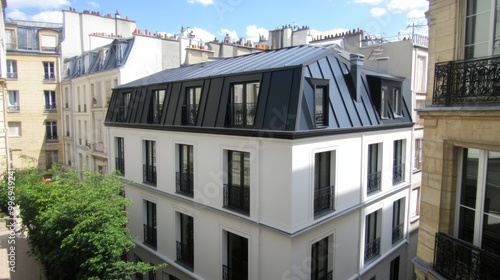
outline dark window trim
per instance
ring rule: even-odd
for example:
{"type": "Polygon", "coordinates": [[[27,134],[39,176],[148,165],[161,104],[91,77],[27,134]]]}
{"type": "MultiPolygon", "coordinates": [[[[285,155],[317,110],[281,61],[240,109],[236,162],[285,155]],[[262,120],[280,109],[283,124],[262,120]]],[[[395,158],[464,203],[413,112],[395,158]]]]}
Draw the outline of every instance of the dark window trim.
{"type": "Polygon", "coordinates": [[[257,80],[252,80],[234,81],[229,84],[229,92],[227,106],[225,125],[226,127],[245,128],[250,128],[254,127],[259,99],[261,95],[261,79],[257,80]],[[256,99],[252,109],[249,109],[250,104],[247,101],[248,92],[247,91],[247,85],[257,83],[259,88],[256,95],[256,99]],[[243,85],[242,98],[242,102],[234,102],[235,96],[234,86],[237,85],[243,85]],[[242,124],[235,124],[234,117],[236,111],[235,106],[237,104],[241,105],[242,124]],[[252,120],[249,124],[248,117],[252,115],[252,120]],[[253,115],[251,111],[251,110],[253,110],[253,115]]]}
{"type": "Polygon", "coordinates": [[[201,84],[196,86],[185,86],[184,93],[182,102],[182,110],[181,125],[195,125],[197,120],[200,109],[200,103],[202,98],[203,88],[201,84]],[[199,88],[199,99],[196,98],[196,93],[199,88]]]}
{"type": "Polygon", "coordinates": [[[331,109],[330,106],[330,80],[326,79],[306,78],[309,83],[313,89],[313,107],[314,105],[313,112],[314,124],[316,129],[325,128],[329,126],[329,113],[331,109]],[[324,89],[322,99],[322,117],[318,118],[316,110],[316,88],[320,88],[324,89]]]}

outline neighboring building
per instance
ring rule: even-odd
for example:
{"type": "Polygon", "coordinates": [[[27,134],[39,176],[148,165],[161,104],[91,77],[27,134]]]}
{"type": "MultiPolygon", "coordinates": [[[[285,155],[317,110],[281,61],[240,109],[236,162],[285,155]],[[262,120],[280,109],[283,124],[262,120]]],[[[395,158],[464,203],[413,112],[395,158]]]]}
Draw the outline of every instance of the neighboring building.
{"type": "Polygon", "coordinates": [[[430,0],[429,5],[428,20],[430,29],[429,48],[429,88],[426,107],[419,110],[420,117],[424,119],[424,133],[422,190],[418,253],[414,260],[417,279],[498,279],[500,263],[500,93],[498,30],[500,20],[498,16],[499,7],[497,1],[489,0],[446,1],[430,0]]]}
{"type": "MultiPolygon", "coordinates": [[[[9,166],[9,154],[8,135],[6,103],[7,90],[6,77],[7,79],[6,62],[6,50],[4,44],[0,44],[0,168],[1,172],[6,171],[9,166]]],[[[5,18],[4,20],[5,9],[7,5],[7,0],[2,0],[0,3],[0,41],[5,43],[5,18]]]]}
{"type": "Polygon", "coordinates": [[[139,237],[129,258],[153,263],[168,262],[167,268],[149,275],[147,279],[200,279],[404,279],[407,274],[408,240],[407,222],[410,199],[412,122],[410,108],[402,94],[409,89],[401,78],[364,69],[362,57],[328,48],[320,48],[307,45],[263,52],[166,70],[117,87],[113,91],[106,118],[109,134],[109,169],[120,171],[126,184],[125,195],[134,202],[127,210],[131,234],[139,237]]]}
{"type": "Polygon", "coordinates": [[[60,136],[61,126],[60,114],[61,104],[59,85],[59,44],[62,28],[62,24],[15,20],[7,20],[5,26],[6,69],[7,85],[7,114],[10,161],[11,168],[23,168],[28,167],[29,161],[21,159],[20,154],[38,159],[38,167],[43,169],[48,168],[53,164],[59,162],[62,157],[60,136]]]}
{"type": "MultiPolygon", "coordinates": [[[[405,77],[410,84],[411,91],[406,92],[404,97],[410,107],[412,114],[412,118],[415,123],[412,138],[412,177],[411,181],[412,185],[410,199],[409,239],[410,245],[409,257],[412,258],[416,255],[418,237],[419,219],[419,204],[421,188],[422,155],[423,133],[423,123],[419,118],[416,109],[423,108],[425,104],[427,89],[428,37],[420,35],[415,35],[411,38],[407,37],[388,39],[377,39],[366,35],[363,31],[358,29],[337,34],[324,36],[320,38],[315,38],[311,41],[310,45],[336,45],[340,49],[362,54],[366,57],[364,66],[398,76],[405,77]]],[[[412,262],[408,262],[409,266],[407,279],[413,278],[414,270],[412,262]]]]}

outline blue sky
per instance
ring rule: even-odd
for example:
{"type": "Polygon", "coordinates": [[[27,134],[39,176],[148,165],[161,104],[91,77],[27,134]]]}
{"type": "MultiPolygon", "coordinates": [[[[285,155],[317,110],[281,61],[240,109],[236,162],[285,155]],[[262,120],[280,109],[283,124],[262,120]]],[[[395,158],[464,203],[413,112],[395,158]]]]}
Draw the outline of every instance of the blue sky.
{"type": "MultiPolygon", "coordinates": [[[[182,27],[189,27],[196,36],[206,41],[216,38],[220,40],[228,33],[235,40],[241,37],[254,41],[258,40],[259,35],[267,36],[267,31],[284,25],[293,24],[300,26],[309,26],[313,35],[325,35],[359,28],[375,36],[391,37],[411,32],[411,28],[407,28],[408,24],[415,23],[419,25],[425,24],[424,14],[428,7],[428,0],[313,0],[309,1],[283,0],[266,1],[260,0],[154,0],[131,1],[99,0],[92,1],[80,0],[7,0],[6,16],[15,19],[56,22],[62,22],[62,10],[73,8],[80,12],[85,10],[98,11],[102,14],[114,14],[117,9],[123,18],[127,17],[137,23],[137,27],[148,31],[172,34],[178,33],[182,27]]],[[[419,27],[416,31],[425,32],[425,28],[419,27]]]]}

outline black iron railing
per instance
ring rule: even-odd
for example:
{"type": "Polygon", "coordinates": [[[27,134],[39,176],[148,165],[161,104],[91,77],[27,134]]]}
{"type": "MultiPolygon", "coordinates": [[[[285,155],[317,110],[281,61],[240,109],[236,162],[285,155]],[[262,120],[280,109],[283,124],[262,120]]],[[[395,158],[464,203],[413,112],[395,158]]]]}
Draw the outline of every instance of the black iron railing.
{"type": "Polygon", "coordinates": [[[46,104],[44,108],[45,108],[45,111],[57,111],[57,107],[55,103],[51,104],[46,104]]]}
{"type": "Polygon", "coordinates": [[[20,106],[18,105],[8,105],[7,107],[7,111],[10,112],[19,112],[20,110],[20,106]]]}
{"type": "Polygon", "coordinates": [[[364,261],[365,263],[375,258],[380,255],[380,237],[372,241],[366,244],[365,243],[364,261]]]}
{"type": "Polygon", "coordinates": [[[57,133],[53,133],[52,135],[47,135],[46,140],[49,141],[56,141],[58,140],[58,136],[57,133]]]}
{"type": "Polygon", "coordinates": [[[152,227],[148,225],[144,224],[144,242],[152,246],[156,247],[157,245],[157,231],[155,227],[152,227]]]}
{"type": "Polygon", "coordinates": [[[435,241],[434,270],[449,279],[479,279],[483,280],[494,279],[498,279],[498,269],[500,266],[500,256],[490,253],[462,240],[457,239],[439,231],[436,235],[435,241]]]}
{"type": "Polygon", "coordinates": [[[245,214],[249,214],[250,210],[250,188],[247,186],[235,186],[224,184],[223,193],[223,206],[231,208],[239,211],[245,214]]]}
{"type": "Polygon", "coordinates": [[[120,122],[125,122],[127,118],[127,108],[124,106],[120,106],[118,110],[118,114],[117,121],[120,122]]]}
{"type": "Polygon", "coordinates": [[[125,171],[124,158],[122,157],[116,157],[115,160],[115,169],[119,171],[121,171],[120,172],[122,176],[125,175],[125,171]]]}
{"type": "Polygon", "coordinates": [[[176,242],[177,246],[176,248],[177,256],[177,260],[182,262],[188,265],[193,266],[193,246],[190,244],[184,244],[178,241],[176,242]]]}
{"type": "Polygon", "coordinates": [[[237,270],[235,270],[225,265],[223,265],[223,280],[246,280],[248,279],[248,275],[245,273],[240,272],[237,270]]]}
{"type": "Polygon", "coordinates": [[[367,179],[367,194],[368,194],[372,193],[381,189],[381,171],[377,171],[379,172],[376,172],[368,174],[367,179]]]}
{"type": "Polygon", "coordinates": [[[45,75],[44,73],[44,80],[48,80],[53,81],[55,80],[55,76],[54,74],[50,74],[46,73],[45,75]]]}
{"type": "Polygon", "coordinates": [[[152,184],[156,184],[157,182],[156,166],[154,165],[143,165],[143,182],[152,184]]]}
{"type": "Polygon", "coordinates": [[[314,277],[316,278],[311,277],[312,280],[332,280],[333,278],[333,271],[329,271],[327,274],[321,277],[314,277]]]}
{"type": "Polygon", "coordinates": [[[227,117],[226,124],[230,126],[253,126],[254,122],[256,107],[256,103],[245,103],[247,104],[239,103],[230,103],[228,107],[228,112],[227,117]]]}
{"type": "Polygon", "coordinates": [[[500,102],[500,57],[490,57],[482,59],[478,59],[459,61],[453,61],[438,63],[435,66],[433,104],[438,105],[456,105],[479,104],[488,104],[500,102]]]}
{"type": "Polygon", "coordinates": [[[193,195],[193,178],[192,174],[183,173],[179,172],[176,172],[176,192],[184,194],[191,196],[193,195]]]}
{"type": "Polygon", "coordinates": [[[191,104],[187,106],[185,104],[182,108],[182,124],[193,125],[195,124],[198,112],[199,105],[191,104]]]}
{"type": "Polygon", "coordinates": [[[399,165],[393,166],[393,185],[403,182],[405,178],[404,174],[405,168],[405,164],[401,164],[399,165]]]}
{"type": "Polygon", "coordinates": [[[328,187],[323,187],[314,191],[314,214],[315,216],[319,216],[334,210],[334,203],[335,187],[333,186],[326,186],[328,187]]]}
{"type": "Polygon", "coordinates": [[[404,229],[404,224],[402,223],[396,226],[392,229],[392,242],[393,244],[398,242],[399,241],[403,239],[404,229]]]}

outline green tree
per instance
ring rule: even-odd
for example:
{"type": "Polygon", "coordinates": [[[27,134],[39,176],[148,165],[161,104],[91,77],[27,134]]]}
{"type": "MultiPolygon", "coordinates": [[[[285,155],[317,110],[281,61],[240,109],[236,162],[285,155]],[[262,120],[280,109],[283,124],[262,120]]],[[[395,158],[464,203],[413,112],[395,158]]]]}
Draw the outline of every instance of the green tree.
{"type": "Polygon", "coordinates": [[[24,227],[28,232],[28,240],[32,255],[39,260],[44,267],[47,279],[130,279],[134,273],[144,273],[164,267],[164,265],[154,266],[144,263],[134,263],[121,260],[121,256],[134,246],[133,239],[126,227],[128,221],[125,209],[131,202],[123,196],[123,185],[116,175],[105,176],[100,173],[86,172],[82,181],[76,171],[64,172],[56,167],[48,172],[30,168],[16,174],[16,202],[20,205],[21,215],[24,227]],[[45,179],[49,173],[52,179],[45,179]]]}

